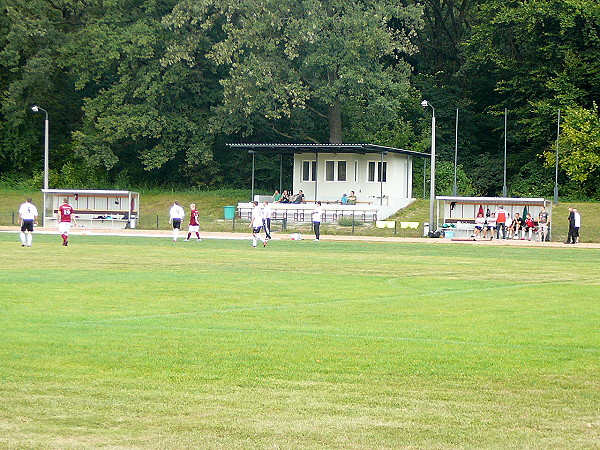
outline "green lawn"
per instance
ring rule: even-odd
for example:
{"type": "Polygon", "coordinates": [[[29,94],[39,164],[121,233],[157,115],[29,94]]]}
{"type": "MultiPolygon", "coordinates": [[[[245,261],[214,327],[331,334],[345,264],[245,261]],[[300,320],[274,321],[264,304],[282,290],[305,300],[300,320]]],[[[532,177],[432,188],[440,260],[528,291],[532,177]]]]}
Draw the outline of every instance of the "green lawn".
{"type": "Polygon", "coordinates": [[[344,242],[274,241],[266,248],[251,249],[250,241],[209,240],[172,243],[169,238],[74,236],[69,247],[62,247],[58,236],[35,235],[33,248],[21,248],[16,234],[0,233],[0,284],[0,448],[278,448],[282,449],[467,448],[597,448],[600,444],[600,251],[581,248],[532,248],[344,242]]]}

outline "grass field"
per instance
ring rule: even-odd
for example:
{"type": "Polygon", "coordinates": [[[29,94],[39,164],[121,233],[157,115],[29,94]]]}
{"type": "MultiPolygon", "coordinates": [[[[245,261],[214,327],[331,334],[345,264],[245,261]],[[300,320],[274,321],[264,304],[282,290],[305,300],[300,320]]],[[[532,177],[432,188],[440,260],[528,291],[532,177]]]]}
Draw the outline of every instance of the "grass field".
{"type": "Polygon", "coordinates": [[[0,448],[237,448],[241,449],[554,448],[598,448],[600,444],[600,253],[593,248],[532,248],[348,242],[274,241],[266,248],[251,249],[250,241],[210,240],[172,243],[169,238],[74,236],[69,247],[61,247],[59,236],[35,235],[33,248],[21,248],[16,234],[0,233],[1,282],[0,323],[0,448]]]}

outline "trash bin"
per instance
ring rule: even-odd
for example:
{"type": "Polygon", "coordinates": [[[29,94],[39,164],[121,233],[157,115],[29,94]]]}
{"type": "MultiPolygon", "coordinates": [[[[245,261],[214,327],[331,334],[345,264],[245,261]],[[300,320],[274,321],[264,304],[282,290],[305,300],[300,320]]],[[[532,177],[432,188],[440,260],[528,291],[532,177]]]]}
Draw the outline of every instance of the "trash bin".
{"type": "Polygon", "coordinates": [[[130,228],[135,229],[137,224],[137,218],[131,218],[130,221],[129,226],[130,224],[130,228]]]}
{"type": "Polygon", "coordinates": [[[227,219],[234,219],[235,213],[235,206],[224,206],[224,218],[227,219]]]}
{"type": "Polygon", "coordinates": [[[423,236],[427,237],[429,233],[429,223],[427,222],[424,223],[423,236]]]}

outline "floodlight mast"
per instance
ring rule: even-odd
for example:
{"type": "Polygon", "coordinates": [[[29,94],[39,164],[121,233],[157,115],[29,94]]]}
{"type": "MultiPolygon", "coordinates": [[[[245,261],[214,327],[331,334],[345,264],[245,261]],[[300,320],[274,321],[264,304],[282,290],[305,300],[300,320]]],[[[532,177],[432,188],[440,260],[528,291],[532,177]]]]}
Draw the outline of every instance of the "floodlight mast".
{"type": "Polygon", "coordinates": [[[33,105],[31,109],[35,114],[42,110],[45,114],[45,126],[44,149],[44,189],[49,189],[48,182],[49,166],[48,162],[49,156],[49,125],[48,114],[46,110],[42,108],[37,105],[33,105]]]}
{"type": "Polygon", "coordinates": [[[432,104],[426,100],[421,101],[421,106],[425,108],[430,106],[432,110],[432,118],[431,145],[431,160],[430,164],[431,168],[430,177],[430,206],[429,229],[430,231],[434,231],[437,229],[437,225],[435,222],[435,216],[434,212],[435,202],[435,169],[436,147],[436,138],[435,129],[436,123],[435,110],[432,104]]]}

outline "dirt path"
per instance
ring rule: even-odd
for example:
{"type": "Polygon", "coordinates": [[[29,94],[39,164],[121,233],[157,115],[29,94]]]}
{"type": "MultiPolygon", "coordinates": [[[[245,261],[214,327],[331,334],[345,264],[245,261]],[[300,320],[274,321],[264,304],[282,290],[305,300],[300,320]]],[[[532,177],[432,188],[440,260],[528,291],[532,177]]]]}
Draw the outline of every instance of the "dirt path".
{"type": "MultiPolygon", "coordinates": [[[[541,242],[522,240],[478,240],[474,241],[464,240],[454,241],[450,239],[441,238],[437,239],[417,238],[383,237],[373,236],[321,235],[321,241],[345,241],[421,243],[443,245],[471,245],[506,246],[563,248],[567,247],[600,249],[600,243],[581,243],[574,245],[567,245],[562,242],[541,242]]],[[[85,230],[75,228],[71,230],[71,235],[102,235],[125,236],[157,237],[170,238],[173,233],[169,230],[112,229],[103,229],[85,230]]],[[[219,232],[201,232],[201,237],[208,239],[220,239],[251,240],[251,234],[247,233],[219,232]]],[[[34,232],[42,234],[57,234],[57,229],[38,227],[34,232]]],[[[274,240],[290,240],[292,235],[283,233],[274,233],[274,240]]],[[[0,232],[19,232],[17,227],[0,226],[0,232]]],[[[304,235],[304,239],[312,240],[313,235],[304,235]]],[[[185,236],[185,231],[181,231],[179,240],[184,240],[180,236],[185,236]]]]}

